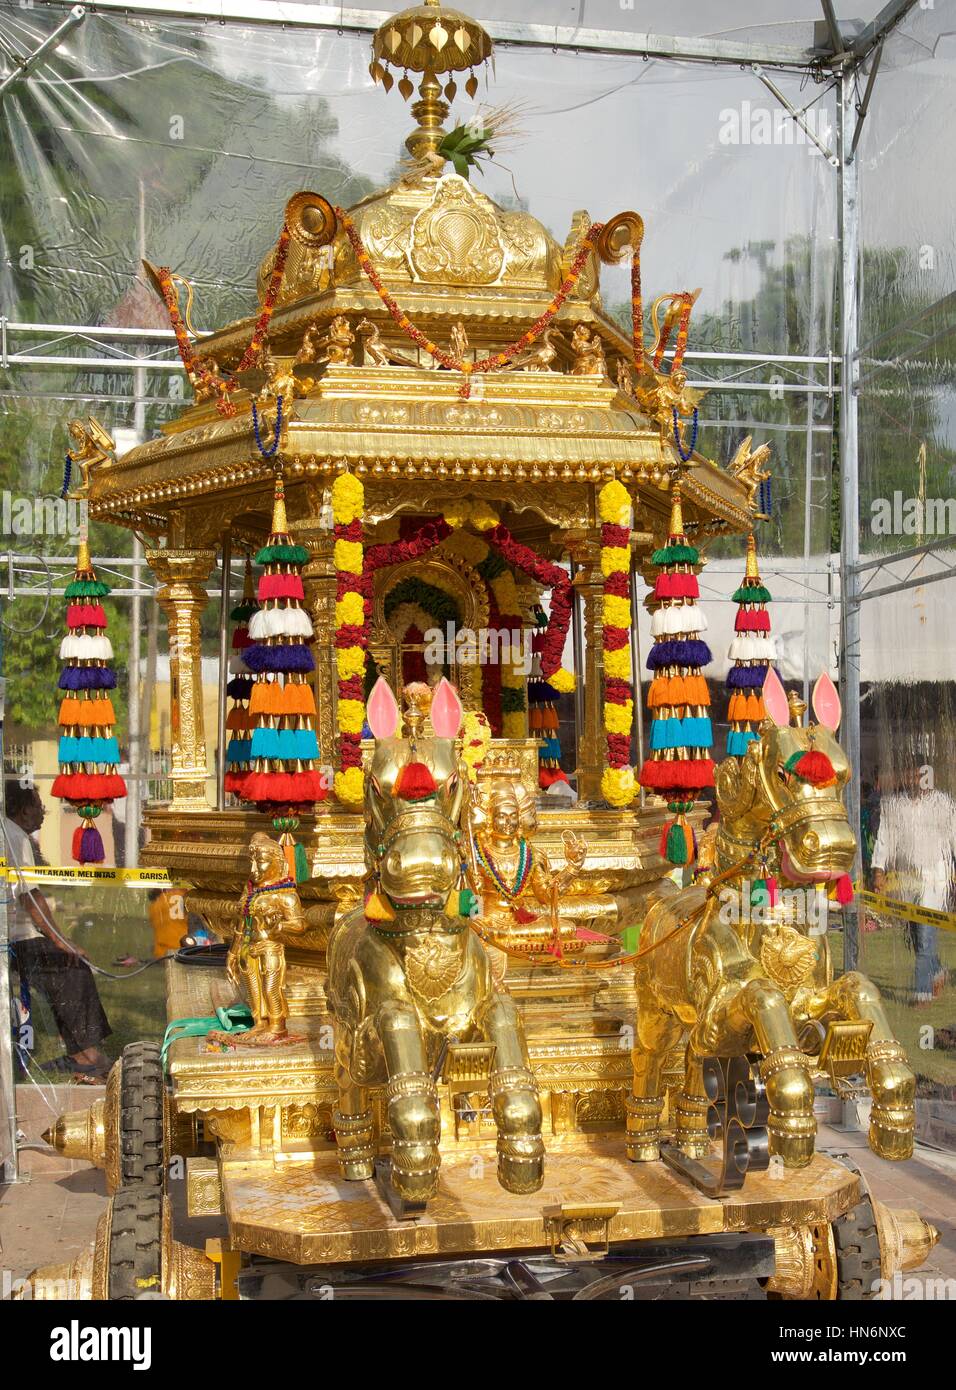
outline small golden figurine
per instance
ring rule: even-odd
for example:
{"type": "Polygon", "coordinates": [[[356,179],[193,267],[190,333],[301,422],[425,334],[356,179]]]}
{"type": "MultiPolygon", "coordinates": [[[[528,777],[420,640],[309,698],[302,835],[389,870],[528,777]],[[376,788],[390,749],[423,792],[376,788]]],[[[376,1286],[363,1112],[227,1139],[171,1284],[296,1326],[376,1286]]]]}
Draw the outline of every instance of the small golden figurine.
{"type": "Polygon", "coordinates": [[[432,365],[430,358],[425,364],[419,364],[414,358],[393,349],[383,340],[379,327],[372,321],[363,317],[356,326],[356,335],[363,340],[364,354],[364,365],[375,367],[393,365],[417,368],[421,365],[432,365]]]}
{"type": "Polygon", "coordinates": [[[85,498],[88,494],[93,469],[102,463],[115,461],[115,444],[113,439],[101,424],[91,415],[85,424],[79,420],[70,421],[68,428],[73,445],[67,454],[72,464],[80,469],[80,482],[68,493],[71,498],[85,498]]]}
{"type": "Polygon", "coordinates": [[[536,345],[516,358],[513,365],[516,370],[531,372],[550,372],[554,370],[554,363],[558,354],[554,339],[561,341],[561,335],[554,328],[547,328],[536,345]]]}
{"type": "Polygon", "coordinates": [[[210,1033],[210,1040],[232,1047],[286,1045],[303,1041],[287,1029],[288,1007],[285,991],[286,968],[284,939],[304,933],[306,925],[295,883],[289,878],[285,856],[281,844],[262,833],[255,833],[249,842],[250,878],[242,903],[240,927],[229,948],[226,965],[228,978],[236,987],[244,979],[254,1020],[253,1027],[244,1033],[210,1033]]]}
{"type": "Polygon", "coordinates": [[[554,872],[544,851],[535,847],[524,832],[534,833],[537,823],[534,802],[521,785],[506,777],[496,777],[481,794],[479,807],[486,819],[480,827],[471,826],[469,856],[474,890],[482,905],[481,915],[475,919],[475,928],[489,946],[513,955],[552,956],[583,951],[589,944],[606,938],[581,929],[574,917],[574,899],[558,904],[586,860],[587,847],[571,830],[564,833],[566,867],[554,872]]]}
{"type": "Polygon", "coordinates": [[[459,361],[465,360],[470,350],[470,346],[466,330],[463,321],[459,319],[454,325],[451,331],[449,343],[449,349],[452,356],[459,361]]]}
{"type": "Polygon", "coordinates": [[[572,375],[606,375],[606,366],[603,345],[597,333],[593,334],[586,324],[582,323],[576,326],[572,334],[571,346],[575,359],[571,369],[572,375]]]}

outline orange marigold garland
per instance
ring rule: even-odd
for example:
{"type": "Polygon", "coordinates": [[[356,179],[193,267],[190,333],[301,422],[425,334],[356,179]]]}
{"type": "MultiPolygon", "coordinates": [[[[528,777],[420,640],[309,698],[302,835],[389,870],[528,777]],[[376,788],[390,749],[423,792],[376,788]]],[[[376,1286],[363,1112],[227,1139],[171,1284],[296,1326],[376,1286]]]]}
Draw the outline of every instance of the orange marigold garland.
{"type": "Polygon", "coordinates": [[[98,580],[91,561],[87,539],[79,542],[74,578],[64,592],[68,601],[67,632],[60,645],[60,658],[65,661],[58,685],[63,694],[58,717],[60,732],[58,751],[60,770],[52,785],[52,795],[68,801],[82,819],[73,836],[72,856],[79,865],[102,863],[106,857],[102,838],[94,823],[104,804],[127,795],[126,783],[116,770],[120,759],[118,742],[114,733],[115,715],[109,692],[117,687],[116,675],[111,666],[113,650],[106,632],[107,620],[101,600],[111,592],[108,585],[98,580]]]}
{"type": "Polygon", "coordinates": [[[696,850],[693,832],[685,817],[702,790],[713,785],[713,762],[709,755],[713,740],[709,711],[710,695],[701,669],[713,659],[709,648],[699,635],[706,629],[706,618],[697,605],[698,585],[695,570],[700,561],[699,552],[684,536],[680,492],[675,488],[668,542],[654,553],[651,561],[660,568],[649,604],[653,608],[651,626],[654,643],[647,657],[647,666],[654,674],[647,701],[653,716],[650,733],[650,754],[641,770],[640,781],[644,788],[667,797],[674,818],[662,829],[660,853],[674,865],[692,863],[696,850]]]}
{"type": "Polygon", "coordinates": [[[184,367],[190,380],[198,379],[204,387],[218,395],[217,410],[223,417],[235,416],[238,407],[230,400],[229,393],[238,387],[235,378],[258,363],[281,287],[291,238],[287,225],[283,225],[276,251],[276,258],[262,309],[249,344],[231,378],[223,378],[207,366],[195,352],[179,309],[178,300],[172,282],[172,274],[168,267],[160,268],[158,274],[159,283],[184,367]]]}

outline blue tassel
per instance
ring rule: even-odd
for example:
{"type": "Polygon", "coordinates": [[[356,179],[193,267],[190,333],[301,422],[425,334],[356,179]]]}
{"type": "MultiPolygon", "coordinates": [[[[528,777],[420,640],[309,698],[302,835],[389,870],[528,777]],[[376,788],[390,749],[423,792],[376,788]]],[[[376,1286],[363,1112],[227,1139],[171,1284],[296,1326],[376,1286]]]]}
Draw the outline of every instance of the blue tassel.
{"type": "Polygon", "coordinates": [[[685,745],[692,748],[709,748],[713,742],[713,735],[710,717],[696,716],[683,719],[685,745]]]}
{"type": "Polygon", "coordinates": [[[699,639],[672,639],[654,643],[648,654],[646,664],[648,669],[655,670],[669,666],[692,667],[702,667],[712,662],[712,654],[707,644],[699,639]]]}
{"type": "Polygon", "coordinates": [[[227,763],[245,763],[250,761],[252,757],[252,739],[231,739],[227,746],[226,755],[227,763]]]}
{"type": "Polygon", "coordinates": [[[745,755],[748,744],[759,736],[751,730],[743,731],[733,730],[728,733],[727,746],[727,756],[740,757],[745,755]]]}
{"type": "Polygon", "coordinates": [[[734,666],[730,668],[727,678],[727,688],[733,690],[749,690],[762,689],[767,676],[768,666],[734,666]]]}

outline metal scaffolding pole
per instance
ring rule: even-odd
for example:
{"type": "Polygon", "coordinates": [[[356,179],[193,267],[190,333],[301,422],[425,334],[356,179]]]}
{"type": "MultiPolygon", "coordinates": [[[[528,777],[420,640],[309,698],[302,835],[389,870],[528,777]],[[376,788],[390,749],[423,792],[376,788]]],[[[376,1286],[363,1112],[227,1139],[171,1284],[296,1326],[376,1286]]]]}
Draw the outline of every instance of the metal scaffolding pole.
{"type": "MultiPolygon", "coordinates": [[[[861,822],[860,637],[860,604],[858,595],[859,521],[858,374],[859,321],[858,317],[859,215],[858,163],[853,148],[855,108],[855,81],[852,69],[841,76],[839,121],[840,267],[840,354],[843,391],[840,400],[841,533],[841,687],[843,710],[843,743],[852,773],[846,789],[848,821],[859,838],[861,822]]],[[[853,912],[847,912],[843,968],[854,969],[859,953],[859,923],[853,912]]]]}

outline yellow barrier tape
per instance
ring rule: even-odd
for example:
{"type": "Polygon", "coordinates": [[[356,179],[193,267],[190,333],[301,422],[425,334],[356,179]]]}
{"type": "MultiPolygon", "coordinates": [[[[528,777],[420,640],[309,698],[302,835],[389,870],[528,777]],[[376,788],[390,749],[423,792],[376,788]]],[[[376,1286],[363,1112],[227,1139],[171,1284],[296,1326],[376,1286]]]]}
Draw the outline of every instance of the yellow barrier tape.
{"type": "Polygon", "coordinates": [[[956,914],[949,913],[927,908],[901,900],[891,898],[866,890],[858,892],[860,900],[877,911],[901,919],[935,926],[945,931],[956,931],[956,914]]]}
{"type": "Polygon", "coordinates": [[[166,870],[134,868],[101,868],[93,866],[26,866],[18,870],[0,859],[0,879],[9,882],[50,883],[67,882],[77,882],[85,884],[106,883],[119,883],[149,887],[164,887],[173,886],[174,882],[166,870]]]}

